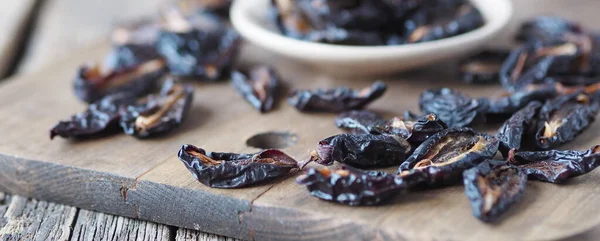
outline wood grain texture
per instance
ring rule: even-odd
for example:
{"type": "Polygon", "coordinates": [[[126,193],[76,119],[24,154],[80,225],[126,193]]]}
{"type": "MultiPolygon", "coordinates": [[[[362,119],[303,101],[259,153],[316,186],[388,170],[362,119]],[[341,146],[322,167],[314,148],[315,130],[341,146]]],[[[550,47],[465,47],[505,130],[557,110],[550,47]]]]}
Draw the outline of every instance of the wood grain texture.
{"type": "Polygon", "coordinates": [[[76,208],[50,203],[44,201],[30,200],[24,197],[18,196],[13,196],[3,216],[7,223],[0,229],[0,240],[58,240],[56,241],[68,240],[71,232],[71,226],[75,219],[76,213],[76,208]]]}
{"type": "MultiPolygon", "coordinates": [[[[35,31],[32,36],[24,61],[19,68],[21,72],[28,72],[52,61],[59,57],[69,56],[73,51],[97,42],[101,39],[105,39],[115,24],[138,19],[156,13],[159,6],[168,0],[88,0],[84,1],[74,0],[45,0],[44,6],[37,21],[35,31]]],[[[17,1],[7,0],[12,2],[29,1],[21,0],[17,1]]]]}
{"type": "Polygon", "coordinates": [[[201,233],[197,231],[193,230],[185,229],[181,228],[177,230],[175,240],[178,241],[239,241],[238,239],[230,238],[216,235],[212,234],[201,233]]]}
{"type": "Polygon", "coordinates": [[[25,26],[34,6],[36,0],[20,0],[16,1],[12,0],[0,0],[0,78],[4,78],[17,53],[17,47],[20,43],[18,42],[25,31],[25,26]]]}
{"type": "Polygon", "coordinates": [[[171,240],[172,232],[167,226],[150,222],[143,221],[85,210],[80,210],[78,216],[77,221],[74,226],[71,240],[83,241],[104,240],[108,241],[127,240],[145,241],[162,240],[171,240]]]}

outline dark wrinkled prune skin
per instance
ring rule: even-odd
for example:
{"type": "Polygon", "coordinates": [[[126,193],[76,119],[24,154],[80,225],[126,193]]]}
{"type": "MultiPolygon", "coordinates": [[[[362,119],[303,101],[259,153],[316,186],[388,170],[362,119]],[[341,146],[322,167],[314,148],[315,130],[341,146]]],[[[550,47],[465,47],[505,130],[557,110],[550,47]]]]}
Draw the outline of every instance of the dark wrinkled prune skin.
{"type": "Polygon", "coordinates": [[[518,32],[516,39],[520,41],[527,42],[546,42],[555,40],[564,37],[564,33],[582,33],[582,29],[580,25],[569,21],[560,17],[556,16],[540,16],[524,23],[518,32]]]}
{"type": "Polygon", "coordinates": [[[530,85],[522,89],[507,96],[499,98],[489,100],[489,107],[486,111],[487,114],[512,114],[525,107],[529,103],[535,101],[545,101],[553,98],[560,94],[557,88],[561,88],[557,84],[551,83],[549,84],[530,85]]]}
{"type": "Polygon", "coordinates": [[[369,127],[377,124],[385,122],[382,116],[376,113],[366,110],[352,110],[350,111],[344,112],[338,115],[335,120],[335,125],[339,128],[345,129],[350,131],[355,134],[366,134],[370,132],[369,127]]]}
{"type": "Polygon", "coordinates": [[[167,81],[163,86],[161,92],[156,96],[152,95],[145,97],[142,101],[132,105],[127,106],[121,110],[121,117],[120,124],[126,134],[134,136],[138,138],[147,138],[165,134],[179,127],[183,122],[189,113],[194,93],[194,87],[189,84],[182,84],[183,97],[177,101],[174,105],[170,107],[168,111],[161,117],[158,124],[153,125],[146,129],[139,129],[135,123],[138,117],[151,115],[160,111],[160,108],[164,105],[169,93],[177,84],[172,81],[167,81]]]}
{"type": "Polygon", "coordinates": [[[463,171],[472,167],[494,156],[498,149],[499,142],[496,138],[486,134],[475,132],[472,128],[465,127],[463,128],[452,128],[441,131],[432,136],[415,149],[413,153],[400,166],[398,170],[398,174],[413,170],[421,171],[427,175],[427,184],[431,186],[440,186],[453,184],[459,180],[463,171]],[[469,152],[457,161],[447,164],[439,166],[431,165],[421,168],[414,167],[416,164],[423,160],[430,150],[436,146],[447,137],[456,135],[466,135],[474,137],[482,137],[485,141],[483,149],[475,152],[469,152]]]}
{"type": "Polygon", "coordinates": [[[409,142],[414,145],[419,145],[432,136],[443,130],[448,129],[448,125],[446,125],[435,113],[431,113],[424,116],[419,119],[414,123],[411,135],[408,139],[409,142]]]}
{"type": "MultiPolygon", "coordinates": [[[[86,78],[86,72],[90,70],[90,66],[81,66],[78,70],[73,82],[73,87],[75,95],[81,100],[90,103],[94,102],[105,96],[118,93],[125,92],[136,96],[140,96],[148,94],[158,89],[162,78],[166,73],[166,69],[163,68],[157,71],[146,73],[136,77],[127,83],[125,83],[117,87],[108,89],[103,89],[97,84],[86,78]]],[[[112,72],[108,75],[99,78],[112,78],[126,74],[135,71],[135,67],[112,72]]]]}
{"type": "Polygon", "coordinates": [[[541,109],[539,114],[538,129],[536,136],[537,144],[541,149],[546,150],[571,141],[594,121],[600,107],[597,101],[594,100],[589,96],[583,93],[578,92],[573,94],[563,95],[547,101],[541,109]],[[544,135],[545,129],[545,123],[552,122],[552,114],[557,111],[566,113],[560,122],[562,122],[555,132],[556,134],[551,137],[547,137],[544,135]],[[578,98],[585,98],[585,102],[579,102],[578,98]]]}
{"type": "Polygon", "coordinates": [[[332,0],[320,1],[325,4],[315,4],[314,1],[301,0],[297,2],[298,6],[308,18],[312,25],[317,27],[326,26],[334,26],[341,28],[360,30],[371,30],[384,28],[390,19],[388,12],[381,10],[387,7],[383,2],[378,0],[370,1],[358,1],[352,0],[341,3],[341,1],[330,1],[332,0]]]}
{"type": "Polygon", "coordinates": [[[508,56],[510,52],[497,50],[485,50],[460,62],[459,74],[461,79],[466,83],[473,84],[488,84],[499,83],[499,71],[504,61],[508,56]]]}
{"type": "Polygon", "coordinates": [[[392,45],[435,40],[464,33],[483,25],[484,21],[479,11],[466,1],[428,1],[410,0],[402,1],[390,0],[352,1],[308,0],[290,1],[286,4],[281,4],[276,0],[271,0],[273,8],[275,22],[282,33],[293,38],[317,42],[346,45],[392,45]],[[417,39],[410,41],[408,37],[417,27],[426,26],[431,29],[417,39]]]}
{"type": "Polygon", "coordinates": [[[582,70],[580,66],[573,64],[580,62],[584,55],[582,47],[572,42],[557,40],[558,41],[535,43],[537,42],[530,42],[517,49],[513,50],[502,66],[499,75],[501,82],[504,88],[511,92],[515,92],[520,90],[531,84],[541,84],[546,82],[547,77],[551,76],[580,74],[582,70]],[[559,49],[566,46],[575,48],[575,52],[557,52],[553,54],[538,56],[543,49],[559,49]],[[525,55],[524,67],[519,71],[519,60],[525,55]]]}
{"type": "Polygon", "coordinates": [[[86,111],[77,114],[71,117],[71,119],[66,121],[61,121],[54,126],[50,132],[50,138],[53,139],[56,135],[64,138],[82,138],[91,137],[102,134],[106,134],[118,131],[118,124],[121,117],[119,110],[122,105],[134,103],[136,99],[135,96],[125,93],[116,93],[118,94],[109,95],[90,105],[86,111]]]}
{"type": "Polygon", "coordinates": [[[364,168],[367,167],[380,167],[397,165],[403,162],[411,151],[411,146],[406,140],[387,135],[357,134],[340,134],[325,139],[319,142],[317,148],[318,159],[315,161],[322,165],[332,165],[335,161],[343,163],[351,166],[364,168]]]}
{"type": "Polygon", "coordinates": [[[499,149],[503,156],[507,156],[509,150],[513,149],[520,150],[535,149],[535,142],[531,136],[533,136],[535,132],[538,116],[537,117],[539,111],[543,104],[537,101],[534,101],[529,103],[526,107],[516,112],[511,118],[507,120],[497,132],[496,136],[500,141],[499,149]]]}
{"type": "Polygon", "coordinates": [[[471,169],[467,170],[463,173],[463,180],[465,188],[465,192],[471,204],[473,215],[482,221],[487,222],[494,222],[515,203],[520,200],[526,187],[527,179],[527,174],[522,170],[503,161],[487,161],[471,169]],[[500,189],[498,200],[490,206],[490,210],[484,210],[486,206],[486,202],[491,200],[486,195],[493,195],[486,192],[493,191],[500,189]],[[488,185],[492,185],[494,190],[490,190],[488,185]],[[490,183],[482,182],[482,178],[490,183]]]}
{"type": "Polygon", "coordinates": [[[423,42],[432,41],[459,35],[465,33],[483,26],[485,22],[482,15],[476,8],[469,4],[469,6],[464,5],[469,8],[466,13],[461,15],[457,16],[449,22],[447,23],[437,25],[433,25],[429,31],[422,37],[415,41],[408,41],[413,42],[423,42]]]}
{"type": "Polygon", "coordinates": [[[226,153],[208,152],[192,145],[183,145],[178,154],[179,158],[198,181],[207,186],[214,188],[239,188],[253,185],[287,175],[292,169],[297,168],[297,164],[295,160],[279,150],[265,150],[255,154],[244,154],[226,153]],[[189,153],[196,152],[215,160],[223,161],[217,165],[206,165],[197,157],[189,153]],[[263,159],[266,158],[279,158],[283,159],[279,164],[257,162],[255,159],[263,159]]]}
{"type": "Polygon", "coordinates": [[[403,176],[399,176],[379,171],[374,171],[362,170],[343,165],[342,170],[347,171],[347,175],[342,175],[332,170],[328,170],[329,175],[324,175],[319,169],[313,168],[309,168],[304,175],[299,176],[296,180],[299,184],[306,186],[310,194],[320,199],[353,206],[361,206],[376,205],[384,203],[395,196],[400,195],[410,188],[421,183],[425,178],[422,173],[414,172],[403,176]]]}
{"type": "Polygon", "coordinates": [[[440,89],[435,89],[427,90],[421,94],[419,102],[421,111],[424,113],[434,113],[438,115],[439,119],[450,127],[464,127],[478,124],[486,122],[484,113],[487,108],[488,104],[486,99],[472,99],[455,90],[445,88],[440,89]]]}
{"type": "Polygon", "coordinates": [[[256,109],[263,113],[265,113],[273,109],[275,100],[276,96],[277,97],[280,79],[278,75],[272,67],[256,67],[247,72],[238,70],[231,72],[232,85],[237,92],[249,103],[256,109]],[[265,88],[262,89],[265,98],[263,100],[259,94],[258,95],[254,87],[258,81],[263,81],[263,85],[259,86],[265,88]],[[261,78],[266,78],[266,80],[259,79],[261,78]]]}
{"type": "Polygon", "coordinates": [[[358,90],[354,90],[347,87],[340,87],[332,89],[302,90],[293,91],[288,99],[288,103],[301,111],[330,112],[341,112],[351,110],[363,109],[363,108],[383,95],[388,87],[383,82],[377,81],[370,86],[367,93],[366,89],[358,90]]]}
{"type": "Polygon", "coordinates": [[[427,139],[438,132],[448,128],[448,127],[444,122],[440,120],[436,114],[431,113],[420,117],[412,118],[415,116],[409,116],[401,118],[395,118],[391,120],[374,124],[368,127],[369,133],[382,135],[380,134],[394,135],[407,140],[414,146],[418,146],[427,139]],[[403,122],[403,125],[399,127],[394,127],[394,121],[399,121],[403,122]]]}
{"type": "Polygon", "coordinates": [[[186,78],[193,78],[205,81],[215,81],[224,77],[228,74],[238,50],[241,40],[238,33],[231,29],[223,28],[213,30],[193,29],[187,32],[173,32],[163,31],[159,36],[157,44],[157,51],[166,59],[169,69],[173,75],[186,78]]]}
{"type": "Polygon", "coordinates": [[[412,122],[396,117],[395,117],[390,120],[379,123],[373,124],[375,125],[368,126],[369,133],[379,135],[391,135],[407,140],[411,136],[412,132],[407,126],[407,124],[412,124],[412,122]],[[399,123],[401,126],[395,126],[395,123],[399,123]]]}
{"type": "Polygon", "coordinates": [[[511,151],[508,159],[513,164],[524,170],[527,174],[529,179],[553,183],[562,183],[571,178],[586,174],[592,171],[600,165],[600,146],[597,145],[585,151],[563,150],[537,151],[525,152],[511,151]]]}
{"type": "Polygon", "coordinates": [[[158,59],[162,58],[156,50],[155,46],[151,45],[127,44],[119,45],[114,47],[112,51],[105,59],[105,66],[116,71],[125,70],[139,65],[143,63],[154,59],[158,59]]]}
{"type": "Polygon", "coordinates": [[[525,67],[518,76],[513,76],[513,73],[517,67],[519,60],[521,56],[528,56],[525,58],[531,58],[530,56],[534,54],[537,45],[528,44],[512,51],[503,64],[500,70],[499,75],[500,81],[503,87],[510,92],[514,92],[530,84],[541,83],[548,74],[554,62],[554,58],[550,57],[544,57],[537,61],[533,66],[525,67]]]}

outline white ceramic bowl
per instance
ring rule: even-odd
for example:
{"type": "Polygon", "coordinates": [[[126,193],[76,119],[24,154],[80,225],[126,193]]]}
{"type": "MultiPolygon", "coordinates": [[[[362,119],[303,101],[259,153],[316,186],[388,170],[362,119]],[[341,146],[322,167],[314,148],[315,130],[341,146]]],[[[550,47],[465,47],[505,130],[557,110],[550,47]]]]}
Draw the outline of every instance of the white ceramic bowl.
{"type": "Polygon", "coordinates": [[[481,11],[486,21],[485,25],[477,29],[464,34],[439,40],[421,43],[392,46],[346,46],[308,42],[287,37],[277,31],[268,16],[270,0],[236,0],[233,5],[231,11],[231,20],[233,25],[243,38],[256,45],[277,54],[295,59],[314,66],[320,70],[331,74],[343,76],[366,76],[390,74],[459,56],[468,54],[481,48],[497,34],[501,31],[508,22],[512,13],[512,6],[510,0],[471,0],[476,7],[481,11]]]}

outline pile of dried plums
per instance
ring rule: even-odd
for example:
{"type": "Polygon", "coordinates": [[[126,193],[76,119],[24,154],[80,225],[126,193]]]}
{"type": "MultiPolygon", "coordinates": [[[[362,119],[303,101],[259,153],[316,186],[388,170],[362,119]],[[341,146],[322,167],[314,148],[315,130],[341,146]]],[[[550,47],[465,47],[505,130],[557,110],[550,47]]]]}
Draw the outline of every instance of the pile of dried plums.
{"type": "MultiPolygon", "coordinates": [[[[288,103],[299,110],[340,113],[334,123],[349,132],[326,138],[319,142],[307,161],[302,164],[279,150],[265,150],[252,154],[208,152],[192,145],[184,145],[178,153],[179,158],[200,183],[217,188],[236,188],[255,184],[287,175],[313,162],[327,166],[340,161],[341,169],[309,168],[296,180],[318,198],[348,205],[376,205],[415,188],[432,187],[457,184],[462,179],[475,216],[484,221],[493,221],[522,196],[528,179],[556,183],[590,172],[600,164],[600,145],[584,151],[553,150],[559,146],[572,140],[593,122],[600,107],[600,37],[585,32],[578,25],[556,17],[540,17],[523,25],[518,37],[523,45],[510,53],[486,51],[461,63],[462,77],[469,83],[500,83],[507,91],[497,98],[472,98],[448,88],[426,90],[421,95],[419,103],[422,114],[407,112],[402,116],[387,119],[363,108],[386,93],[386,85],[378,81],[360,90],[341,87],[331,89],[295,90],[289,94],[288,103]],[[469,127],[504,120],[504,124],[495,135],[480,133],[469,127]],[[399,165],[397,174],[364,169],[399,165]],[[498,151],[504,159],[494,159],[498,151]]],[[[266,112],[272,109],[281,91],[279,75],[270,67],[256,67],[242,70],[233,67],[241,40],[226,20],[231,0],[213,1],[185,0],[164,11],[155,19],[117,28],[113,34],[114,48],[103,65],[84,65],[78,71],[73,84],[76,96],[89,104],[88,109],[53,127],[49,136],[85,138],[119,131],[142,138],[169,132],[181,124],[191,107],[194,85],[183,83],[181,79],[208,81],[231,78],[234,89],[259,112],[266,112]]],[[[286,35],[313,41],[346,44],[394,44],[426,41],[459,34],[474,29],[483,23],[479,12],[465,0],[416,1],[362,0],[342,1],[306,0],[289,1],[273,0],[279,25],[286,35]]]]}
{"type": "Polygon", "coordinates": [[[484,19],[480,12],[467,0],[405,0],[401,1],[385,0],[272,0],[273,16],[277,26],[282,33],[290,37],[308,41],[346,45],[395,45],[430,41],[450,37],[471,31],[484,25],[484,19]]]}
{"type": "Polygon", "coordinates": [[[213,81],[225,78],[229,75],[241,41],[237,33],[229,26],[228,19],[231,0],[204,1],[192,0],[183,0],[163,10],[159,16],[140,22],[117,27],[112,34],[113,50],[108,55],[103,64],[87,64],[80,67],[75,76],[73,86],[75,94],[79,99],[89,104],[86,111],[73,115],[69,120],[59,122],[50,130],[50,137],[60,136],[66,138],[90,138],[120,131],[141,138],[151,137],[169,132],[181,125],[190,109],[193,99],[194,85],[184,83],[179,79],[192,79],[202,81],[213,81]]]}
{"type": "MultiPolygon", "coordinates": [[[[277,150],[267,150],[254,154],[214,153],[189,145],[182,146],[178,156],[198,180],[208,186],[218,188],[237,188],[288,175],[293,170],[302,169],[311,161],[327,167],[339,161],[342,168],[310,167],[296,179],[298,183],[306,186],[311,194],[321,199],[349,205],[377,205],[409,191],[457,184],[462,181],[476,217],[487,222],[494,221],[522,196],[528,179],[556,183],[590,172],[600,164],[600,146],[593,146],[589,150],[579,151],[553,149],[572,140],[594,121],[600,107],[600,37],[583,32],[578,25],[556,17],[539,17],[525,24],[518,35],[523,45],[510,53],[498,53],[488,50],[461,63],[461,72],[466,81],[472,83],[489,83],[499,80],[507,91],[497,98],[471,98],[455,90],[446,88],[425,90],[421,95],[419,102],[422,115],[406,111],[401,117],[386,119],[376,113],[361,109],[384,94],[386,87],[383,82],[376,82],[362,90],[355,90],[344,87],[314,90],[296,90],[289,95],[288,102],[299,110],[340,113],[334,123],[349,132],[322,139],[305,163],[298,163],[291,157],[277,150]],[[500,121],[506,121],[495,135],[478,132],[470,127],[500,121]],[[364,169],[399,166],[396,174],[364,169]],[[496,157],[499,151],[504,158],[496,157]]],[[[257,73],[238,77],[262,75],[269,76],[267,69],[257,73]]],[[[254,78],[269,82],[272,78],[254,78]]]]}

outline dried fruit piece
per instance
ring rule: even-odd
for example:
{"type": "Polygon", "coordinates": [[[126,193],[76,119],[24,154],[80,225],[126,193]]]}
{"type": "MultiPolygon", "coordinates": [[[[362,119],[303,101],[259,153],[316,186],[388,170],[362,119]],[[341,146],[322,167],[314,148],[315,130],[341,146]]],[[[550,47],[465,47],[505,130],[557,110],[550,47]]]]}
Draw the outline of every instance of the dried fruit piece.
{"type": "Polygon", "coordinates": [[[473,215],[485,222],[493,222],[501,215],[512,205],[520,200],[526,187],[527,180],[527,176],[524,171],[517,167],[510,165],[503,161],[487,161],[477,166],[462,173],[466,194],[471,204],[473,215]]]}
{"type": "Polygon", "coordinates": [[[571,75],[585,71],[588,61],[581,61],[587,55],[585,46],[581,43],[566,41],[555,41],[557,42],[537,43],[530,43],[520,48],[513,51],[506,60],[503,65],[500,72],[500,79],[504,88],[512,92],[518,91],[528,85],[544,83],[545,79],[550,76],[561,75],[571,75]]]}
{"type": "Polygon", "coordinates": [[[160,54],[163,55],[172,74],[178,76],[192,78],[196,78],[206,81],[216,81],[223,77],[230,70],[233,61],[238,51],[241,40],[238,33],[232,29],[218,24],[209,24],[209,26],[195,26],[198,24],[188,23],[184,20],[181,29],[176,30],[162,31],[159,36],[157,43],[157,49],[160,54]]]}
{"type": "Polygon", "coordinates": [[[522,25],[517,35],[517,40],[531,42],[531,41],[544,42],[552,41],[554,40],[563,38],[565,34],[570,33],[582,33],[582,29],[580,25],[557,16],[539,16],[535,18],[522,24],[522,25]]]}
{"type": "Polygon", "coordinates": [[[361,90],[353,90],[347,87],[339,87],[332,89],[302,90],[293,91],[288,99],[288,103],[301,111],[341,112],[350,110],[361,109],[384,94],[387,88],[387,87],[383,82],[377,81],[370,86],[361,90]]]}
{"type": "Polygon", "coordinates": [[[298,6],[295,1],[291,0],[273,0],[271,1],[274,11],[274,16],[276,21],[277,26],[281,32],[287,36],[300,39],[304,38],[308,34],[312,31],[314,31],[314,28],[298,6]]]}
{"type": "Polygon", "coordinates": [[[79,69],[73,85],[76,96],[82,100],[89,103],[93,102],[107,95],[122,92],[127,92],[133,95],[139,96],[147,94],[155,90],[158,86],[161,79],[165,74],[165,62],[159,59],[155,59],[141,63],[137,66],[117,71],[113,70],[103,70],[102,66],[95,64],[88,66],[83,66],[79,69]]]}
{"type": "Polygon", "coordinates": [[[332,165],[335,161],[357,167],[376,167],[397,165],[405,160],[411,150],[411,146],[406,140],[396,137],[388,135],[356,134],[342,134],[330,137],[323,140],[318,143],[317,150],[311,153],[311,159],[322,165],[332,165]]]}
{"type": "Polygon", "coordinates": [[[439,118],[442,121],[450,127],[463,127],[486,122],[485,119],[484,113],[487,109],[488,104],[486,99],[473,99],[455,90],[444,88],[436,89],[427,90],[421,94],[419,102],[420,108],[423,113],[435,113],[439,118]]]}
{"type": "Polygon", "coordinates": [[[472,5],[466,1],[431,1],[409,0],[405,1],[387,0],[371,0],[367,1],[359,0],[336,1],[328,0],[271,0],[277,24],[282,33],[290,37],[311,41],[347,45],[386,45],[429,41],[461,34],[470,31],[483,25],[484,21],[479,11],[472,5]]]}
{"type": "Polygon", "coordinates": [[[238,188],[252,185],[287,175],[293,169],[298,167],[296,162],[293,158],[278,150],[266,150],[253,154],[243,154],[207,152],[203,149],[190,145],[183,145],[178,154],[179,158],[198,181],[207,186],[214,188],[238,188]]]}
{"type": "Polygon", "coordinates": [[[582,131],[594,121],[599,109],[599,105],[596,101],[592,100],[590,96],[584,93],[575,93],[561,96],[546,102],[540,111],[540,120],[538,123],[538,130],[536,136],[538,146],[543,149],[548,149],[568,142],[572,140],[582,131]]]}
{"type": "Polygon", "coordinates": [[[207,32],[200,30],[193,30],[185,33],[167,32],[161,33],[158,43],[158,50],[166,59],[172,74],[179,76],[193,78],[197,78],[204,80],[214,81],[220,79],[228,71],[237,52],[240,41],[238,34],[230,30],[223,30],[211,32],[207,32]]]}
{"type": "Polygon", "coordinates": [[[264,113],[270,111],[273,107],[279,85],[279,77],[273,68],[267,67],[256,67],[246,73],[239,71],[233,71],[231,75],[232,81],[232,85],[240,95],[256,109],[264,113]]]}
{"type": "Polygon", "coordinates": [[[105,59],[104,66],[112,70],[117,71],[121,71],[136,67],[143,63],[148,61],[157,59],[161,59],[161,57],[158,53],[153,45],[145,45],[127,44],[115,46],[105,59]]]}
{"type": "Polygon", "coordinates": [[[513,93],[505,93],[504,96],[497,98],[491,98],[489,101],[489,107],[486,111],[487,114],[498,114],[502,115],[507,114],[512,114],[523,108],[529,103],[533,101],[545,101],[554,98],[559,95],[566,94],[576,90],[565,87],[559,83],[550,83],[548,84],[531,84],[513,93]]]}
{"type": "Polygon", "coordinates": [[[166,81],[158,95],[152,95],[145,97],[133,105],[127,106],[122,112],[122,116],[120,124],[126,134],[133,135],[137,137],[142,138],[163,134],[177,128],[183,122],[189,111],[193,97],[194,89],[193,85],[176,83],[172,81],[166,81]]]}
{"type": "Polygon", "coordinates": [[[401,174],[414,170],[421,171],[427,175],[427,181],[429,185],[442,185],[451,184],[458,180],[463,171],[476,165],[494,156],[498,150],[499,140],[487,134],[477,133],[470,128],[451,128],[439,132],[428,139],[419,146],[405,162],[400,165],[398,173],[401,174]]]}
{"type": "Polygon", "coordinates": [[[415,172],[401,176],[393,175],[388,173],[377,171],[369,171],[352,168],[344,165],[338,170],[333,170],[329,168],[309,168],[306,173],[300,176],[296,179],[297,183],[306,186],[312,196],[325,200],[354,206],[359,205],[376,205],[387,201],[394,196],[401,194],[410,188],[420,183],[424,180],[424,174],[415,172]]]}
{"type": "Polygon", "coordinates": [[[434,23],[426,25],[420,26],[410,33],[407,39],[408,43],[431,41],[450,37],[465,33],[478,28],[484,24],[484,20],[481,14],[474,6],[469,3],[465,3],[458,8],[451,19],[441,19],[434,23]]]}
{"type": "Polygon", "coordinates": [[[499,149],[505,157],[506,157],[510,149],[524,150],[529,149],[535,149],[535,141],[530,137],[534,135],[536,128],[538,112],[543,105],[539,102],[535,101],[530,103],[525,107],[518,111],[508,120],[501,127],[496,134],[496,136],[500,141],[500,145],[499,149]]]}
{"type": "Polygon", "coordinates": [[[459,70],[461,78],[464,82],[474,84],[484,84],[499,83],[499,72],[505,59],[509,56],[509,52],[496,50],[487,50],[481,52],[466,59],[461,62],[459,70]]]}
{"type": "Polygon", "coordinates": [[[509,162],[524,170],[530,179],[554,183],[561,183],[570,178],[586,174],[592,171],[600,165],[600,146],[597,145],[585,151],[578,151],[566,150],[562,151],[556,150],[545,151],[521,152],[515,150],[511,150],[508,157],[509,162]]]}
{"type": "Polygon", "coordinates": [[[344,112],[337,116],[335,120],[335,125],[339,128],[350,130],[355,134],[366,134],[370,132],[369,127],[385,121],[382,116],[376,113],[366,110],[352,110],[350,111],[344,112]]]}
{"type": "Polygon", "coordinates": [[[122,105],[130,104],[136,101],[136,97],[126,93],[116,93],[118,94],[109,95],[90,105],[86,111],[77,114],[71,117],[71,119],[66,121],[61,121],[54,126],[50,132],[50,139],[53,139],[56,135],[64,138],[86,138],[118,131],[120,116],[119,110],[122,105]]]}
{"type": "Polygon", "coordinates": [[[369,131],[373,134],[381,134],[394,135],[407,140],[414,146],[418,146],[419,145],[431,136],[449,127],[444,122],[440,120],[436,114],[431,113],[415,119],[411,116],[401,118],[395,117],[388,121],[372,125],[369,127],[369,131]]]}

